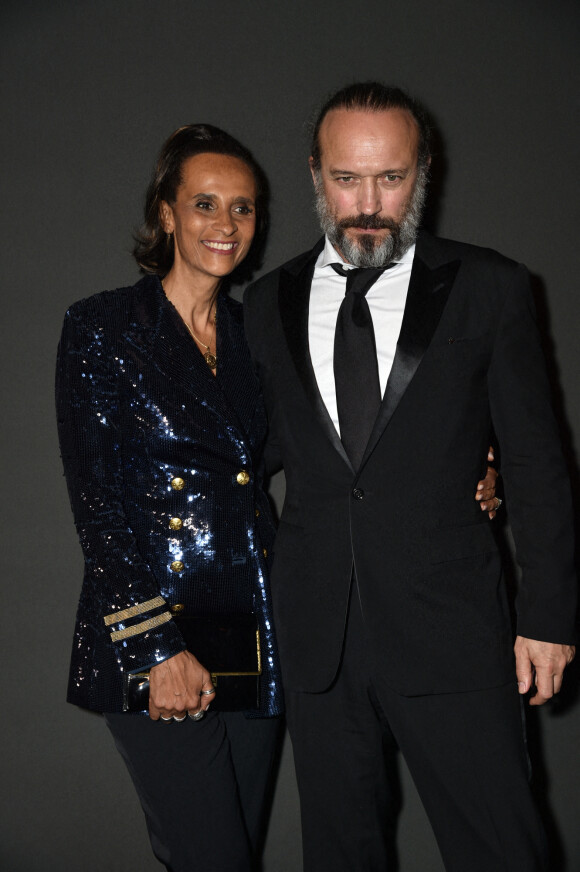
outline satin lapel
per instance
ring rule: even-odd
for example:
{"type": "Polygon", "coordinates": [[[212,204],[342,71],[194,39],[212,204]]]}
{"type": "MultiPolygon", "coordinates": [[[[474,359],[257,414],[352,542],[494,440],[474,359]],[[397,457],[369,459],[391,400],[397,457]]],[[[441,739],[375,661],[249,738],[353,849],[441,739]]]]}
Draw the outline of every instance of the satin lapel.
{"type": "Polygon", "coordinates": [[[177,311],[166,298],[159,280],[155,278],[143,279],[143,293],[137,307],[135,326],[129,328],[126,334],[127,341],[139,353],[146,354],[150,363],[156,366],[164,378],[178,386],[186,396],[194,396],[197,401],[212,409],[221,417],[231,422],[232,409],[217,379],[212,375],[177,311]]]}
{"type": "Polygon", "coordinates": [[[447,302],[451,288],[461,262],[456,260],[431,269],[417,254],[414,260],[401,330],[390,375],[388,379],[384,397],[362,461],[361,467],[372,452],[394,413],[401,399],[409,385],[429,345],[447,302]]]}
{"type": "Polygon", "coordinates": [[[309,351],[308,332],[309,299],[314,267],[320,249],[317,245],[303,267],[296,273],[285,270],[281,271],[279,287],[279,309],[288,347],[301,382],[310,403],[314,410],[315,418],[334,447],[350,467],[351,464],[321,396],[315,376],[309,351]]]}

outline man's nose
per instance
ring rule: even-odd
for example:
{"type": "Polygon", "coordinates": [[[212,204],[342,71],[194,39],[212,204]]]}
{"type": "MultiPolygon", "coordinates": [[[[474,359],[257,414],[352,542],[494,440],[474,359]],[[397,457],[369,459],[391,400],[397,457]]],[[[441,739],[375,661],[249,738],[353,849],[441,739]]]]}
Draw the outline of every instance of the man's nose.
{"type": "Polygon", "coordinates": [[[375,214],[381,211],[381,202],[379,185],[375,179],[363,179],[359,191],[359,200],[358,207],[360,212],[364,214],[371,215],[375,214]]]}

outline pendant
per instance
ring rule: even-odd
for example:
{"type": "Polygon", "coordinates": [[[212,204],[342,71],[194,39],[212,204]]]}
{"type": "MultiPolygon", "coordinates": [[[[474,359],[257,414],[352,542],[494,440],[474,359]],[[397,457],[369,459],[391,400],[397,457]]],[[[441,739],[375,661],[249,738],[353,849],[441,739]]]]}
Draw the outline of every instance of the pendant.
{"type": "Polygon", "coordinates": [[[217,364],[217,360],[216,356],[209,351],[204,354],[205,361],[210,369],[215,369],[217,364]]]}

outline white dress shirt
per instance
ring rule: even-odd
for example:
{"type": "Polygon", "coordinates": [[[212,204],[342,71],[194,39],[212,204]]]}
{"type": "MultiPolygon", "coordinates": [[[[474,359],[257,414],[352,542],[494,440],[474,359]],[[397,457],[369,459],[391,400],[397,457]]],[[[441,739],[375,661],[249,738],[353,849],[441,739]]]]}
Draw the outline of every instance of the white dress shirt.
{"type": "MultiPolygon", "coordinates": [[[[343,261],[326,236],[325,245],[316,262],[312,282],[309,309],[308,332],[310,355],[320,393],[337,431],[340,436],[333,365],[334,340],[338,311],[346,292],[346,277],[337,274],[332,267],[331,263],[341,263],[347,270],[353,267],[343,261]]],[[[386,270],[366,294],[373,323],[377,350],[380,388],[383,397],[392,364],[401,327],[415,249],[414,244],[391,269],[386,270]]]]}

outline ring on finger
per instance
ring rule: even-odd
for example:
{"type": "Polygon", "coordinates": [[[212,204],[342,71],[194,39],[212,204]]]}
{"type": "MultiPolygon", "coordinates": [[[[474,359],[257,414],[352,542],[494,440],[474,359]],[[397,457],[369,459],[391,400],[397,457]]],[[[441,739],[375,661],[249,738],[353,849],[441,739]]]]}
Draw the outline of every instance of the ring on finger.
{"type": "Polygon", "coordinates": [[[200,692],[200,695],[210,695],[215,693],[216,691],[215,687],[210,688],[212,689],[207,690],[203,690],[203,688],[200,692]]]}
{"type": "Polygon", "coordinates": [[[195,721],[198,721],[202,719],[205,715],[205,711],[201,709],[200,710],[194,713],[195,714],[188,713],[189,718],[195,721]]]}
{"type": "Polygon", "coordinates": [[[167,723],[171,723],[173,721],[173,717],[168,717],[160,716],[160,718],[163,722],[167,723]]]}
{"type": "Polygon", "coordinates": [[[187,715],[185,714],[182,715],[184,716],[178,717],[174,715],[173,718],[174,721],[179,723],[182,722],[186,719],[187,715]]]}
{"type": "Polygon", "coordinates": [[[500,498],[496,496],[495,499],[497,504],[495,508],[496,512],[500,508],[503,502],[504,501],[500,498]]]}

